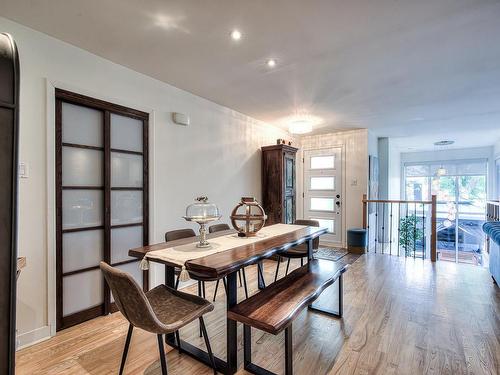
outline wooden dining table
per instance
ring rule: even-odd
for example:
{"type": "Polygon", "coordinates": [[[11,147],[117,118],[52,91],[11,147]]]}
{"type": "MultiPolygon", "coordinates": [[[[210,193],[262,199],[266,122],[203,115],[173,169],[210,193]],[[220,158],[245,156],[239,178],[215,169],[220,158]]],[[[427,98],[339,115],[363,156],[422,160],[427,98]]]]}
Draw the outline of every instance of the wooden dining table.
{"type": "MultiPolygon", "coordinates": [[[[307,243],[308,259],[312,259],[313,240],[323,234],[327,233],[327,228],[305,226],[285,234],[264,238],[260,241],[245,245],[242,239],[242,245],[217,253],[187,261],[185,266],[192,279],[204,281],[212,281],[226,277],[227,283],[227,297],[226,301],[227,311],[237,304],[237,272],[244,267],[255,264],[259,265],[259,288],[265,288],[261,265],[263,260],[297,245],[307,243]]],[[[227,318],[226,327],[226,360],[215,357],[216,366],[218,371],[227,374],[233,374],[238,370],[237,349],[237,322],[227,318]]],[[[197,237],[191,237],[178,240],[146,246],[129,250],[129,255],[141,259],[149,252],[165,249],[196,242],[197,237]]],[[[207,352],[185,341],[181,341],[182,351],[206,364],[211,366],[207,352]]],[[[174,270],[180,265],[157,259],[147,258],[151,261],[164,264],[165,268],[165,285],[174,288],[174,270]]],[[[207,236],[208,239],[235,233],[236,232],[232,230],[213,233],[207,236]]],[[[166,341],[168,345],[177,348],[177,345],[174,334],[166,335],[166,341]]]]}

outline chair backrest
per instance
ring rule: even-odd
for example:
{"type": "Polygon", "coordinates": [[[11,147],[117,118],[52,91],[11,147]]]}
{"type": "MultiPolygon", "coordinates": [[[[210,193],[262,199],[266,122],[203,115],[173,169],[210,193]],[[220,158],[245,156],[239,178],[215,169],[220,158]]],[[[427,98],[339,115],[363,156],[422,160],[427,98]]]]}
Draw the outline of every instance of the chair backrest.
{"type": "Polygon", "coordinates": [[[159,333],[158,327],[160,323],[156,317],[148,300],[141,288],[129,274],[111,266],[104,262],[100,262],[100,268],[112,292],[117,307],[124,316],[132,325],[153,333],[159,333]]]}
{"type": "MultiPolygon", "coordinates": [[[[318,221],[317,220],[303,219],[298,219],[296,220],[295,220],[294,224],[299,225],[311,226],[315,227],[319,227],[320,225],[318,221]]],[[[313,249],[318,249],[319,247],[319,237],[318,237],[313,240],[313,249]]]]}
{"type": "Polygon", "coordinates": [[[165,242],[173,241],[176,240],[184,238],[192,237],[196,236],[196,235],[193,229],[181,229],[177,230],[167,231],[165,234],[165,242]]]}
{"type": "Polygon", "coordinates": [[[228,230],[230,229],[230,226],[227,224],[223,223],[221,224],[216,224],[209,227],[209,233],[211,233],[228,230]]]}

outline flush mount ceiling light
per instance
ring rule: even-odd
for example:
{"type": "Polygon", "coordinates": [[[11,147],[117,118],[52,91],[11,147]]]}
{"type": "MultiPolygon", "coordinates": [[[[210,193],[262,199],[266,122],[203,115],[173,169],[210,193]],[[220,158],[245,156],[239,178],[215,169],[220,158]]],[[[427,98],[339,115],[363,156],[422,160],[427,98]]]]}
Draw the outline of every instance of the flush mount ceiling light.
{"type": "Polygon", "coordinates": [[[242,38],[242,34],[239,30],[235,29],[230,33],[231,37],[234,41],[238,41],[242,38]]]}
{"type": "Polygon", "coordinates": [[[288,126],[290,133],[295,134],[304,134],[308,133],[312,131],[314,126],[323,122],[321,118],[304,113],[299,113],[294,115],[287,117],[284,121],[288,126]]]}
{"type": "Polygon", "coordinates": [[[268,59],[266,64],[267,64],[268,67],[273,68],[275,67],[277,63],[276,59],[270,58],[272,59],[268,59]]]}
{"type": "Polygon", "coordinates": [[[444,140],[435,142],[434,141],[434,145],[439,147],[440,146],[446,146],[451,145],[455,142],[454,141],[448,140],[444,140]]]}

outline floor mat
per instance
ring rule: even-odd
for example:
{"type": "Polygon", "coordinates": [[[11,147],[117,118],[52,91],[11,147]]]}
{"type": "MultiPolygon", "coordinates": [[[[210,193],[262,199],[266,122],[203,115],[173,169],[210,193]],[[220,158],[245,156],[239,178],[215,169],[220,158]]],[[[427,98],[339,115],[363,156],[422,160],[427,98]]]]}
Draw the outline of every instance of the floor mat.
{"type": "Polygon", "coordinates": [[[314,253],[314,257],[318,259],[326,259],[334,261],[336,261],[340,259],[346,255],[348,253],[346,249],[338,248],[325,247],[321,247],[315,252],[314,253]]]}

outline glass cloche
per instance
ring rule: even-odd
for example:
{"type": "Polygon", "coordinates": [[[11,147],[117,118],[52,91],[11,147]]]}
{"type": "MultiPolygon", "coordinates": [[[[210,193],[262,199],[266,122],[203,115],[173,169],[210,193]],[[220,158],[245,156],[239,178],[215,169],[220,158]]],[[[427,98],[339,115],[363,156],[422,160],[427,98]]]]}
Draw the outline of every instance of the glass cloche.
{"type": "Polygon", "coordinates": [[[189,205],[186,209],[186,215],[182,217],[188,221],[197,222],[200,226],[200,241],[197,245],[197,247],[204,248],[210,247],[210,243],[206,239],[206,224],[213,221],[219,220],[221,217],[218,209],[216,205],[212,203],[208,202],[208,198],[206,196],[196,197],[195,203],[189,205]]]}

